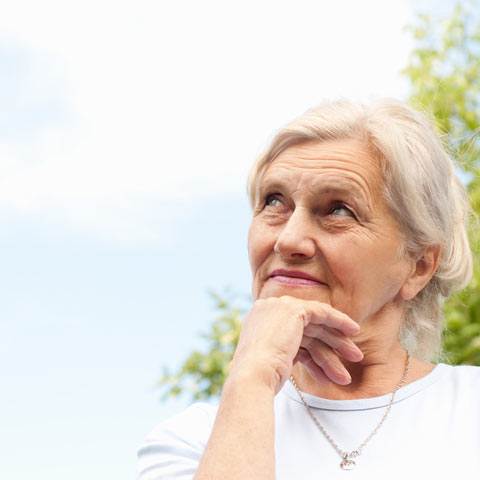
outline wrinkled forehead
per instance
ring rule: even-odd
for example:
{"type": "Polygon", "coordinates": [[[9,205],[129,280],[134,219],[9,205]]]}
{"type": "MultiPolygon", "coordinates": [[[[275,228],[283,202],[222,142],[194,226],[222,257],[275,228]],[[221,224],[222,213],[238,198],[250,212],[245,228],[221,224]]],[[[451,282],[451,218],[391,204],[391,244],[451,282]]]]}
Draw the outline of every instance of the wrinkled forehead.
{"type": "Polygon", "coordinates": [[[273,186],[278,182],[296,179],[300,188],[315,188],[320,186],[324,189],[350,189],[368,197],[377,197],[383,189],[382,163],[366,142],[355,139],[346,139],[333,141],[317,142],[307,142],[291,146],[280,153],[266,166],[257,183],[257,193],[267,186],[273,186]]]}

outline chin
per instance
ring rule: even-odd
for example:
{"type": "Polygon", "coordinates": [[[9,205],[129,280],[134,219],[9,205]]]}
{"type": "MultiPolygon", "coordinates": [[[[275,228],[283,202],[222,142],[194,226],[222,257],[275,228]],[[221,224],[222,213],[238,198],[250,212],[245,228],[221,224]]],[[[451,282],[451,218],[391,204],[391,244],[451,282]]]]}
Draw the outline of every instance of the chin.
{"type": "Polygon", "coordinates": [[[270,281],[270,284],[265,284],[259,293],[256,297],[256,299],[265,299],[271,297],[289,296],[305,300],[311,300],[320,302],[330,304],[330,299],[323,288],[315,287],[294,287],[278,284],[272,285],[270,281]]]}

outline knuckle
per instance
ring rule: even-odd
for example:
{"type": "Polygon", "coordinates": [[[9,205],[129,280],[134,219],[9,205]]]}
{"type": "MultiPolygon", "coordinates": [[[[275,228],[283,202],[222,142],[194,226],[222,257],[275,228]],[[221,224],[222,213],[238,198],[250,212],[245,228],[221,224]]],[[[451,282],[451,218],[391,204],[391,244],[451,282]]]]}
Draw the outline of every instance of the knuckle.
{"type": "Polygon", "coordinates": [[[332,306],[331,305],[326,303],[322,303],[321,305],[321,309],[324,315],[330,315],[333,311],[334,310],[332,306]]]}
{"type": "Polygon", "coordinates": [[[287,304],[292,302],[292,297],[285,295],[281,295],[283,296],[278,297],[278,300],[283,303],[287,303],[287,304]]]}
{"type": "Polygon", "coordinates": [[[309,324],[309,320],[310,314],[308,310],[304,307],[300,309],[297,314],[297,318],[302,321],[304,327],[305,327],[309,324]]]}

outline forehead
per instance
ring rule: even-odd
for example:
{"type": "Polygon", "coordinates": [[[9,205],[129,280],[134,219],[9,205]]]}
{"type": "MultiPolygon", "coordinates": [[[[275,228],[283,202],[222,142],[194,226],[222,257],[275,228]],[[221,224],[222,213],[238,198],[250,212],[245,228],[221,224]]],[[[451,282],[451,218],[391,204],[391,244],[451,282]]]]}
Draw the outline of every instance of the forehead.
{"type": "Polygon", "coordinates": [[[383,180],[380,162],[365,142],[355,139],[340,140],[321,142],[311,142],[295,145],[282,152],[268,167],[261,182],[262,186],[279,182],[283,183],[288,182],[296,183],[297,187],[306,186],[313,188],[317,185],[323,189],[352,189],[368,197],[374,197],[378,195],[381,189],[383,180]]]}

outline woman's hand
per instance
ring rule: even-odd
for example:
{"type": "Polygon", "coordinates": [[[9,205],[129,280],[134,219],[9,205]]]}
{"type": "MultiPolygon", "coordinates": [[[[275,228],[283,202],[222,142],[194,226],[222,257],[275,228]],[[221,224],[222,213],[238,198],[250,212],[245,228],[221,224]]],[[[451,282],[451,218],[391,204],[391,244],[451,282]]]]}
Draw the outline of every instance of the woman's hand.
{"type": "Polygon", "coordinates": [[[345,314],[324,303],[285,296],[257,300],[245,319],[229,377],[246,375],[266,383],[276,394],[291,374],[292,366],[298,361],[302,362],[311,374],[319,383],[327,384],[331,381],[343,385],[351,382],[350,375],[338,357],[354,362],[359,361],[364,357],[362,353],[349,337],[359,332],[359,325],[345,314]]]}

